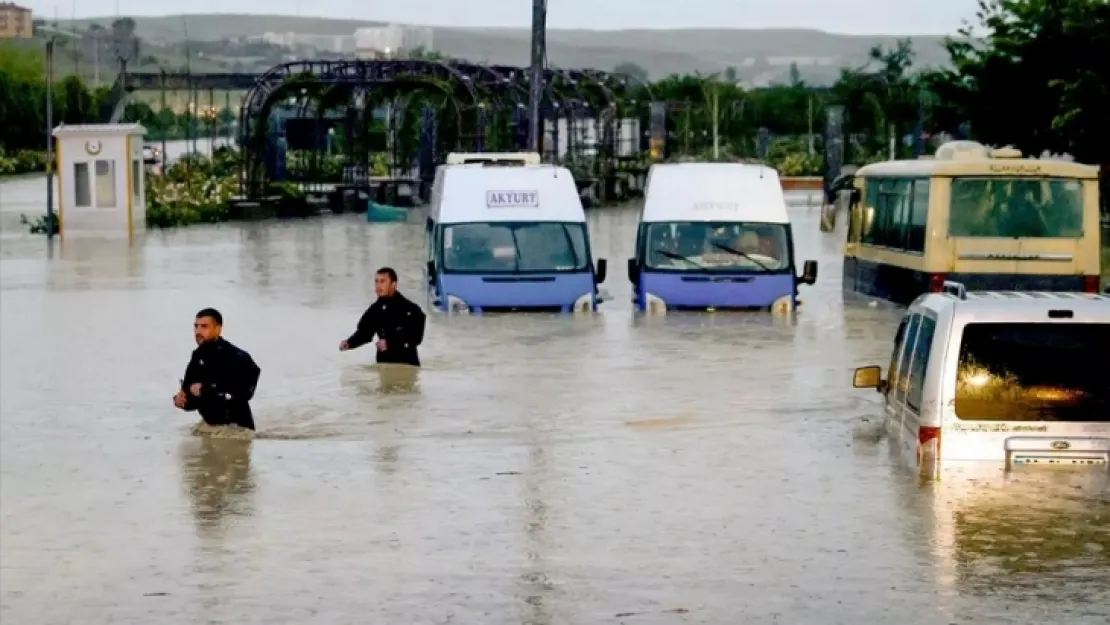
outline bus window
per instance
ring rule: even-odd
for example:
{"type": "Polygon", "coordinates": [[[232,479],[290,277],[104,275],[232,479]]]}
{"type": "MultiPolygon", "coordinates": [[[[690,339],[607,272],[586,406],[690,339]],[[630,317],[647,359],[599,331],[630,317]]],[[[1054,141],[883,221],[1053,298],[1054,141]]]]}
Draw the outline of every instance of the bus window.
{"type": "Polygon", "coordinates": [[[882,180],[877,178],[868,178],[866,182],[866,193],[861,207],[860,220],[860,242],[873,245],[877,235],[877,208],[882,180]]]}
{"type": "Polygon", "coordinates": [[[1017,238],[1081,238],[1083,234],[1083,185],[1079,180],[993,177],[980,178],[962,177],[951,181],[950,236],[1017,238]]]}
{"type": "Polygon", "coordinates": [[[929,205],[931,180],[926,177],[913,180],[911,212],[909,223],[909,230],[906,242],[906,250],[914,252],[924,252],[927,229],[927,220],[929,205]]]}
{"type": "Polygon", "coordinates": [[[909,179],[886,178],[870,180],[868,198],[870,204],[873,199],[870,209],[871,217],[865,225],[863,242],[870,245],[898,249],[906,249],[908,242],[909,225],[911,218],[911,183],[909,179]]]}

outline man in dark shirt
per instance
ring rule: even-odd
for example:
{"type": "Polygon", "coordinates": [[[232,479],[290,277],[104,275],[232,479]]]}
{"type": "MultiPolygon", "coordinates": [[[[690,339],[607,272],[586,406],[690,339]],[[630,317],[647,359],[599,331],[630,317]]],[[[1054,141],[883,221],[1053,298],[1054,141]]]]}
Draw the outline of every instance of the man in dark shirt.
{"type": "Polygon", "coordinates": [[[383,267],[375,274],[375,290],[378,298],[361,317],[354,333],[340,344],[340,352],[355,349],[370,342],[377,336],[377,362],[420,366],[417,348],[422,342],[424,336],[426,317],[420,307],[403,296],[397,289],[397,274],[392,268],[383,267]]]}
{"type": "Polygon", "coordinates": [[[198,346],[192,354],[179,391],[174,398],[174,406],[186,411],[198,411],[205,422],[212,426],[233,425],[252,430],[256,429],[249,403],[253,397],[260,374],[260,369],[248,353],[222,338],[222,315],[215,309],[207,308],[197,313],[194,325],[195,338],[198,346]]]}

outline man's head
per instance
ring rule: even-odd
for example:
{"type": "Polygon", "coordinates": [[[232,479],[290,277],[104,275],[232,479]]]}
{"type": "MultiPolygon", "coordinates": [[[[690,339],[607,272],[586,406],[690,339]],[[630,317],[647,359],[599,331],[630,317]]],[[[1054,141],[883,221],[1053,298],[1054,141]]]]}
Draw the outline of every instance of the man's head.
{"type": "Polygon", "coordinates": [[[389,267],[383,267],[376,272],[375,279],[375,292],[378,297],[390,297],[394,295],[397,289],[398,278],[395,270],[389,267]]]}
{"type": "Polygon", "coordinates": [[[194,323],[194,328],[195,338],[198,345],[218,339],[221,334],[223,321],[221,313],[213,308],[206,308],[197,313],[194,323]]]}

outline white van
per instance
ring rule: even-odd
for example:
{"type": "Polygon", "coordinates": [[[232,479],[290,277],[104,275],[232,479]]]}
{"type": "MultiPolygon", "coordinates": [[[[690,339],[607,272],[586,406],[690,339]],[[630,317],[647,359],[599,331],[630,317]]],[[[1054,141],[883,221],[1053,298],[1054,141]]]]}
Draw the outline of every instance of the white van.
{"type": "Polygon", "coordinates": [[[888,376],[884,379],[878,365],[856,369],[853,383],[856,388],[875,388],[884,395],[886,429],[922,473],[935,478],[941,469],[956,463],[988,461],[1003,464],[1008,469],[1022,465],[1110,466],[1110,297],[1098,294],[993,291],[969,292],[959,283],[947,282],[942,293],[924,294],[911,303],[897,331],[888,376]]]}
{"type": "Polygon", "coordinates": [[[443,165],[437,169],[427,227],[427,282],[431,308],[453,312],[494,312],[517,311],[584,312],[595,311],[599,302],[597,285],[605,281],[606,259],[598,259],[596,269],[591,254],[586,218],[572,174],[565,168],[548,165],[522,164],[506,167],[498,163],[443,165]]]}
{"type": "Polygon", "coordinates": [[[794,313],[798,304],[798,285],[816,283],[817,261],[806,261],[801,277],[796,275],[792,230],[780,179],[775,170],[762,165],[731,163],[654,164],[649,172],[644,205],[637,234],[635,257],[628,260],[628,276],[633,286],[633,302],[636,310],[659,313],[669,310],[769,310],[779,313],[794,313]]]}

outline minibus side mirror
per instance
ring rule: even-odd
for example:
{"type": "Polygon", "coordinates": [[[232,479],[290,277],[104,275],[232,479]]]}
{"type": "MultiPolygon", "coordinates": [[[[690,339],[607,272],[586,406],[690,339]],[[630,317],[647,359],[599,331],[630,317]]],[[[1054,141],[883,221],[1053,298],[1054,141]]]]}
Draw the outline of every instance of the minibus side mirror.
{"type": "Polygon", "coordinates": [[[427,263],[427,276],[429,283],[434,285],[436,281],[436,264],[434,260],[428,260],[427,263]]]}
{"type": "Polygon", "coordinates": [[[627,272],[629,281],[636,286],[639,283],[640,271],[639,265],[635,258],[629,258],[627,262],[627,272]]]}
{"type": "Polygon", "coordinates": [[[816,282],[818,274],[818,265],[817,261],[810,260],[804,262],[803,269],[803,274],[799,277],[798,282],[802,284],[812,285],[816,282]]]}
{"type": "Polygon", "coordinates": [[[882,393],[887,389],[887,382],[882,379],[882,369],[878,366],[868,366],[859,368],[854,371],[853,382],[853,388],[875,388],[877,392],[882,393]]]}
{"type": "Polygon", "coordinates": [[[434,222],[432,218],[428,217],[426,220],[426,230],[427,232],[431,232],[433,230],[434,226],[434,222]]]}
{"type": "Polygon", "coordinates": [[[604,283],[607,276],[607,260],[603,258],[599,258],[597,261],[595,276],[595,282],[598,284],[604,283]]]}

